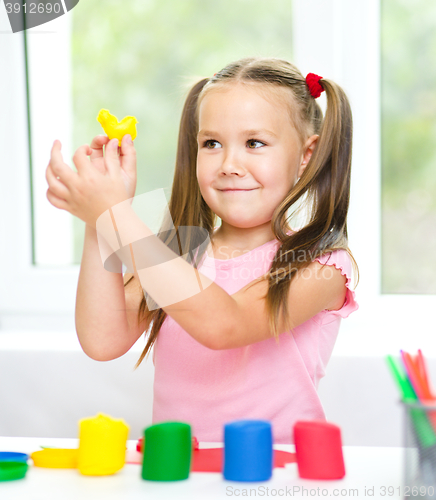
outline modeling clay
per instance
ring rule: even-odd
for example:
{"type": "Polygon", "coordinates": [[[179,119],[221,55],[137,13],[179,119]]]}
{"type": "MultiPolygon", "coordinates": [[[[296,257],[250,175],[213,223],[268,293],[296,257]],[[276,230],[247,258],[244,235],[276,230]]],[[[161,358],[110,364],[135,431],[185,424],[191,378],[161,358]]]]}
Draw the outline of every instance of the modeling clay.
{"type": "Polygon", "coordinates": [[[117,118],[113,115],[106,109],[101,109],[98,114],[97,119],[103,128],[109,139],[115,139],[115,138],[119,140],[119,146],[121,146],[121,141],[124,135],[130,134],[133,141],[137,135],[136,127],[137,119],[133,116],[126,116],[119,122],[117,118]]]}
{"type": "Polygon", "coordinates": [[[27,462],[29,455],[24,453],[16,452],[14,452],[0,451],[0,462],[7,461],[22,461],[27,462]]]}
{"type": "Polygon", "coordinates": [[[342,479],[345,475],[345,468],[342,450],[342,445],[340,428],[336,425],[325,421],[317,420],[311,421],[297,421],[294,425],[293,432],[299,476],[305,479],[327,480],[342,479]]]}
{"type": "MultiPolygon", "coordinates": [[[[143,449],[143,438],[139,438],[136,445],[136,451],[142,453],[143,449]]],[[[198,439],[194,436],[192,437],[192,441],[193,449],[195,450],[199,449],[199,444],[198,439]]]]}
{"type": "Polygon", "coordinates": [[[142,478],[146,480],[157,481],[175,481],[187,479],[189,477],[192,455],[192,443],[191,426],[183,422],[171,422],[158,423],[148,427],[144,430],[143,443],[144,441],[143,452],[142,478]]]}
{"type": "Polygon", "coordinates": [[[37,467],[54,468],[77,468],[78,449],[69,449],[47,448],[33,453],[32,452],[31,457],[35,466],[37,467]]]}
{"type": "Polygon", "coordinates": [[[113,474],[122,468],[125,462],[126,448],[129,426],[121,419],[114,419],[104,414],[100,414],[93,418],[82,419],[79,423],[80,430],[79,437],[78,468],[81,473],[85,475],[108,475],[113,474]]]}
{"type": "MultiPolygon", "coordinates": [[[[224,448],[213,448],[207,449],[198,449],[194,450],[193,459],[192,472],[222,472],[223,456],[224,448]]],[[[273,450],[274,467],[285,467],[285,464],[295,462],[296,460],[295,454],[279,450],[273,450]]]]}
{"type": "Polygon", "coordinates": [[[273,465],[273,449],[272,426],[270,422],[265,420],[260,420],[249,419],[245,420],[238,420],[224,425],[224,456],[223,473],[224,479],[232,481],[250,482],[255,481],[265,481],[270,479],[272,475],[273,465]]]}
{"type": "MultiPolygon", "coordinates": [[[[193,456],[191,468],[191,472],[222,472],[223,456],[223,448],[204,448],[200,449],[198,439],[194,436],[192,437],[193,451],[193,456]]],[[[296,454],[279,450],[273,450],[274,468],[279,467],[283,468],[288,463],[296,462],[296,454]]],[[[135,464],[142,464],[142,446],[143,440],[141,437],[136,444],[136,451],[128,451],[126,454],[126,463],[135,464]]]]}
{"type": "Polygon", "coordinates": [[[21,460],[17,461],[6,461],[0,462],[0,481],[7,481],[20,479],[24,478],[28,469],[28,464],[21,460]]]}
{"type": "MultiPolygon", "coordinates": [[[[222,472],[223,456],[223,448],[207,448],[199,449],[198,447],[193,449],[193,457],[191,469],[191,472],[222,472]]],[[[296,454],[279,450],[273,450],[274,464],[274,468],[283,468],[288,463],[296,462],[296,454]]],[[[132,450],[126,451],[126,463],[133,464],[142,464],[142,453],[132,450]]]]}

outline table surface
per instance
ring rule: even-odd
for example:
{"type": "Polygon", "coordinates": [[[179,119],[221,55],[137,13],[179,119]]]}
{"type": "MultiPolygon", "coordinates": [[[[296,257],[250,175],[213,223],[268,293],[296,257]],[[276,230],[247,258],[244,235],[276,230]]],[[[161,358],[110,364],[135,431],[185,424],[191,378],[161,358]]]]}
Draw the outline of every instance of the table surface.
{"type": "MultiPolygon", "coordinates": [[[[111,476],[90,477],[81,475],[77,470],[67,469],[48,469],[30,466],[26,476],[23,480],[0,482],[0,500],[105,500],[184,499],[197,500],[237,497],[266,497],[319,498],[331,497],[342,498],[403,498],[403,449],[391,447],[351,447],[344,446],[343,451],[346,471],[346,475],[342,480],[326,481],[305,480],[298,477],[297,463],[287,464],[285,468],[275,468],[271,480],[262,482],[238,482],[224,480],[222,473],[191,473],[187,481],[163,482],[146,481],[141,478],[141,466],[136,464],[126,464],[122,470],[111,476]]],[[[29,453],[39,450],[41,446],[75,448],[78,444],[78,439],[26,438],[0,437],[0,451],[12,451],[29,453]]],[[[274,448],[294,452],[294,445],[278,445],[274,448]]],[[[223,445],[218,443],[200,443],[200,448],[217,447],[223,445]]],[[[128,441],[128,449],[135,449],[136,442],[128,441]]]]}

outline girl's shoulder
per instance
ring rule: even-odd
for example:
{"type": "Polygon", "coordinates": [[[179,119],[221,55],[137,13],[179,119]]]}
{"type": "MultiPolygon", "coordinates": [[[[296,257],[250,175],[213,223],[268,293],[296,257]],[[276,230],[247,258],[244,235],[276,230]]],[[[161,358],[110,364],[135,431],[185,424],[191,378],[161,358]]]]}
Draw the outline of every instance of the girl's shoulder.
{"type": "Polygon", "coordinates": [[[345,318],[359,307],[356,301],[354,288],[351,283],[353,275],[353,271],[352,260],[347,250],[343,249],[336,249],[313,259],[313,260],[318,262],[324,266],[334,266],[346,279],[345,287],[347,288],[345,301],[342,307],[338,310],[331,310],[327,313],[345,318]]]}
{"type": "Polygon", "coordinates": [[[329,251],[320,256],[316,257],[313,259],[324,265],[335,265],[336,268],[341,269],[345,269],[350,272],[352,268],[351,258],[347,250],[341,248],[329,251]]]}

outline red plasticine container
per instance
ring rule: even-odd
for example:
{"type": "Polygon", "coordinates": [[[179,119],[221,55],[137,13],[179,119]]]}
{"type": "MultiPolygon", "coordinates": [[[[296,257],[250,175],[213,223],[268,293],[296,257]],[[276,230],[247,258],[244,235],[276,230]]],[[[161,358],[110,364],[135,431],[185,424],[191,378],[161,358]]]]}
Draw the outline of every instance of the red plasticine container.
{"type": "Polygon", "coordinates": [[[342,451],[342,445],[340,428],[334,424],[323,421],[299,421],[294,424],[294,439],[299,475],[301,478],[310,479],[327,480],[342,479],[345,475],[345,469],[342,451]]]}

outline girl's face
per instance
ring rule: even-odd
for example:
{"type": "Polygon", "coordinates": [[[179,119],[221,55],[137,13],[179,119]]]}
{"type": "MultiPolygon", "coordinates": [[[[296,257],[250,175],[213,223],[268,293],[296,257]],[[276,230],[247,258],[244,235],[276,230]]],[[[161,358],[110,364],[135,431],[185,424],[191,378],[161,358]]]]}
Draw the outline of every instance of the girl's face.
{"type": "Polygon", "coordinates": [[[240,228],[252,228],[270,222],[275,209],[284,198],[301,174],[312,152],[317,136],[312,136],[313,147],[303,146],[291,121],[287,105],[279,102],[275,94],[271,94],[271,98],[265,99],[260,92],[251,86],[234,83],[223,90],[210,90],[200,102],[197,165],[197,177],[201,193],[208,206],[227,224],[240,228]]]}

